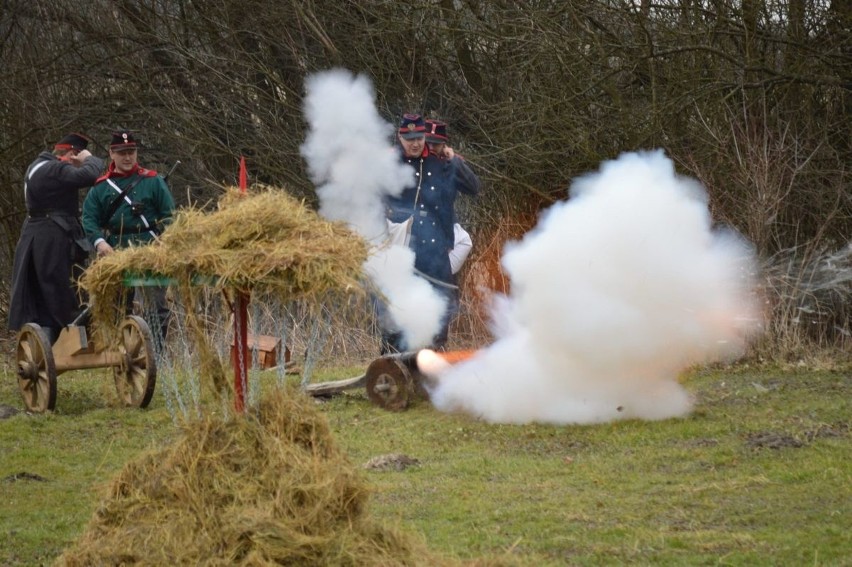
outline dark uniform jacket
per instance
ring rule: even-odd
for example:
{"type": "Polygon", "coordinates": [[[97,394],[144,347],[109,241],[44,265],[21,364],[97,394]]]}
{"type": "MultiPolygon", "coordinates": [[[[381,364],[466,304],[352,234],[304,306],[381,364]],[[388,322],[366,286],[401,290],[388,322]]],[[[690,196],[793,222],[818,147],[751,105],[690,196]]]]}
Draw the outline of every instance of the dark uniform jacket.
{"type": "Polygon", "coordinates": [[[100,239],[104,239],[114,248],[122,248],[131,243],[140,244],[149,242],[162,232],[166,225],[171,222],[174,210],[174,201],[164,179],[154,171],[137,166],[127,175],[116,172],[112,163],[107,174],[99,178],[88,194],[83,205],[83,227],[88,237],[94,245],[100,239]],[[115,211],[107,218],[111,204],[129,184],[134,184],[132,188],[122,199],[115,211]]]}
{"type": "Polygon", "coordinates": [[[83,236],[79,221],[79,189],[91,186],[103,170],[103,160],[94,156],[87,158],[80,168],[60,160],[50,152],[44,151],[28,167],[25,179],[25,200],[28,213],[16,248],[13,272],[12,291],[9,314],[9,328],[15,330],[29,322],[57,329],[71,322],[78,312],[79,304],[72,282],[72,268],[75,261],[83,259],[74,241],[83,236]]]}
{"type": "Polygon", "coordinates": [[[409,245],[415,254],[415,269],[432,279],[454,285],[455,279],[450,266],[449,253],[454,244],[455,201],[459,192],[470,195],[476,195],[480,187],[479,179],[461,157],[456,157],[451,160],[439,159],[426,148],[419,158],[406,158],[400,149],[400,159],[414,169],[415,185],[406,189],[397,197],[386,198],[387,218],[392,222],[404,222],[408,217],[414,215],[409,245]]]}

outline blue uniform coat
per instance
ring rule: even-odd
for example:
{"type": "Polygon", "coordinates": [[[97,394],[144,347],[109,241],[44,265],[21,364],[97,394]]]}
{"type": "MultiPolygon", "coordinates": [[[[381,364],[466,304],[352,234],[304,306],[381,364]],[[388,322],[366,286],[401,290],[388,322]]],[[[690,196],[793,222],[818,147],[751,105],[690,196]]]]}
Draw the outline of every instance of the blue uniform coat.
{"type": "Polygon", "coordinates": [[[458,192],[473,196],[479,193],[480,181],[463,159],[456,157],[451,160],[440,159],[426,149],[418,158],[405,157],[400,148],[400,159],[411,167],[415,176],[415,185],[405,189],[399,196],[386,198],[387,218],[392,222],[403,222],[410,216],[414,217],[409,245],[415,254],[415,269],[438,282],[455,285],[455,278],[450,267],[449,252],[454,245],[455,202],[458,192]]]}

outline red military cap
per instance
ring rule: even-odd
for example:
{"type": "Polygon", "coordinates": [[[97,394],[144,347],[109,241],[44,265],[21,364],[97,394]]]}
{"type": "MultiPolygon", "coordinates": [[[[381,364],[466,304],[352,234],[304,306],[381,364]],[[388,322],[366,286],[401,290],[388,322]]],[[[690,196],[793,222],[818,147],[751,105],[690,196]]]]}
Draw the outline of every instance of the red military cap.
{"type": "Polygon", "coordinates": [[[76,133],[70,133],[62,138],[55,144],[54,148],[58,150],[70,150],[72,149],[80,151],[86,149],[90,139],[82,134],[76,133]]]}
{"type": "Polygon", "coordinates": [[[448,143],[447,124],[436,120],[428,119],[425,120],[426,130],[426,141],[429,143],[448,143]]]}
{"type": "Polygon", "coordinates": [[[120,130],[113,133],[110,145],[110,150],[134,149],[138,147],[138,143],[133,133],[127,130],[120,130]]]}
{"type": "Polygon", "coordinates": [[[401,119],[398,131],[399,135],[404,139],[413,139],[425,136],[426,132],[426,127],[423,117],[419,114],[404,114],[401,119]]]}

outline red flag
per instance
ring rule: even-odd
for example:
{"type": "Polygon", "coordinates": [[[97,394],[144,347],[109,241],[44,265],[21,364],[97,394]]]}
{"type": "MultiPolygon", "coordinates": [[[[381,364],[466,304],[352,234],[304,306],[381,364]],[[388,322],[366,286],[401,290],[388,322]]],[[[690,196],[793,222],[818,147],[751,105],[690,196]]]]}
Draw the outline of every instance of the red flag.
{"type": "Polygon", "coordinates": [[[239,186],[242,193],[245,193],[247,188],[247,175],[245,157],[241,156],[240,160],[239,179],[239,186]]]}

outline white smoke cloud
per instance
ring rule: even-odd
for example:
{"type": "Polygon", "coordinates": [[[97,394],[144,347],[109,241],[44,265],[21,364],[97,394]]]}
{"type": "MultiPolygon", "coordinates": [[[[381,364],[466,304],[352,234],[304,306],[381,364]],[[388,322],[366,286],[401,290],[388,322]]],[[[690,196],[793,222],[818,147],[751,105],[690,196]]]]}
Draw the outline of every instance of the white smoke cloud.
{"type": "Polygon", "coordinates": [[[695,181],[677,176],[672,163],[661,151],[625,154],[572,183],[570,200],[556,204],[543,214],[537,227],[520,242],[507,244],[502,263],[513,284],[510,296],[495,302],[495,343],[472,358],[440,373],[430,399],[442,411],[465,411],[493,422],[591,423],[630,418],[661,419],[688,414],[692,406],[691,398],[677,380],[679,372],[691,365],[738,355],[746,338],[759,324],[751,282],[756,263],[750,245],[732,233],[713,229],[704,191],[695,181]]]}
{"type": "Polygon", "coordinates": [[[386,245],[387,229],[382,201],[384,195],[399,195],[404,188],[415,184],[412,168],[401,163],[389,141],[395,129],[378,115],[374,102],[374,93],[371,82],[364,75],[354,76],[345,70],[333,70],[309,76],[306,82],[305,115],[309,124],[308,136],[299,150],[307,162],[310,179],[316,184],[320,203],[319,213],[327,219],[343,221],[372,244],[371,254],[365,265],[365,271],[389,301],[389,312],[410,348],[418,348],[427,345],[438,330],[447,303],[425,280],[414,275],[414,254],[407,247],[386,245]]]}

